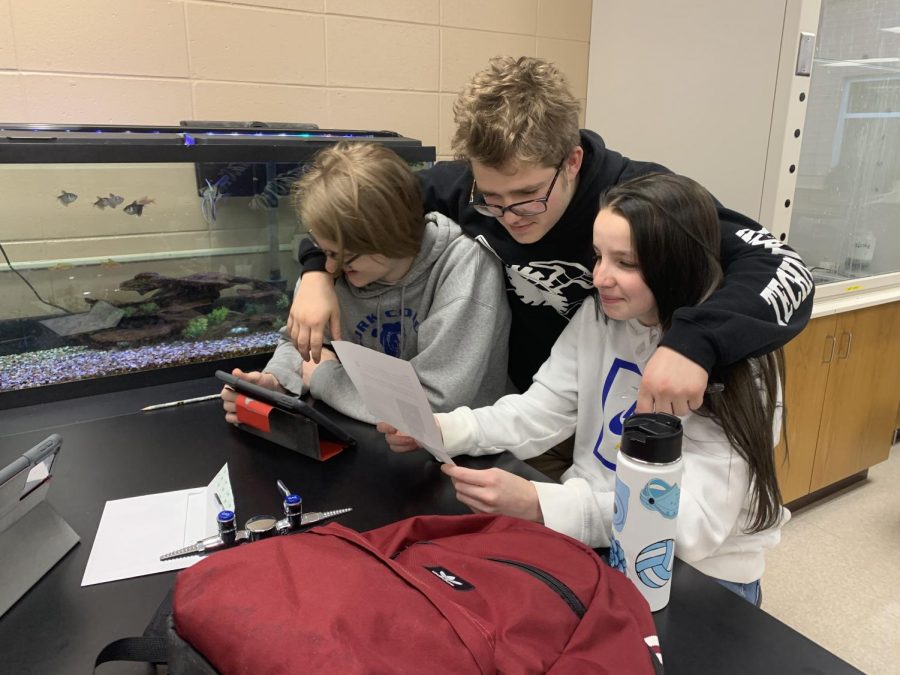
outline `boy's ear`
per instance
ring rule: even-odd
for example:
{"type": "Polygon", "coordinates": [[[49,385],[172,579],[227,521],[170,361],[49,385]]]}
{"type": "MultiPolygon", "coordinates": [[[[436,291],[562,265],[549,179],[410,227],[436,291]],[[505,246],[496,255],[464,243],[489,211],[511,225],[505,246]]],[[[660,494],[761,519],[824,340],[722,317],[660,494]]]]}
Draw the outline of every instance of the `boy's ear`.
{"type": "Polygon", "coordinates": [[[583,148],[579,145],[572,148],[566,161],[565,168],[565,172],[568,179],[571,180],[578,174],[582,165],[584,154],[583,148]]]}

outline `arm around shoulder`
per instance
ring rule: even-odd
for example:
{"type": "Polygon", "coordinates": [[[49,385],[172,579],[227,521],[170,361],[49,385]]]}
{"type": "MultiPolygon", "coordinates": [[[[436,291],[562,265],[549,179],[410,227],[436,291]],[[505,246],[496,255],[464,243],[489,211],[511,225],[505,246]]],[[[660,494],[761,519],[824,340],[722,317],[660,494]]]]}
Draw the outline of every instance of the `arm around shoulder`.
{"type": "Polygon", "coordinates": [[[660,343],[680,353],[709,371],[716,365],[727,365],[744,358],[764,354],[783,346],[804,328],[811,316],[814,291],[812,276],[799,254],[748,218],[728,209],[720,208],[719,213],[722,230],[721,261],[724,275],[722,284],[705,302],[693,307],[682,307],[675,312],[671,326],[660,343]]]}
{"type": "Polygon", "coordinates": [[[462,211],[468,201],[468,197],[471,187],[472,177],[467,163],[461,160],[439,162],[430,168],[417,172],[419,183],[423,193],[425,213],[435,211],[443,214],[456,222],[460,222],[462,211]]]}

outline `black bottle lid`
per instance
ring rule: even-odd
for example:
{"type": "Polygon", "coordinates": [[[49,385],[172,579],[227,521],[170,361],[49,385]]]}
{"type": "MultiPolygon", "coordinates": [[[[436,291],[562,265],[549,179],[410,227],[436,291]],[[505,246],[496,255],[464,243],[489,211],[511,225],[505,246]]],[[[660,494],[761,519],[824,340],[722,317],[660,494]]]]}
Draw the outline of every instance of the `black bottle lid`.
{"type": "Polygon", "coordinates": [[[625,421],[621,446],[621,451],[630,457],[643,462],[665,464],[677,461],[681,457],[682,435],[682,425],[679,418],[665,413],[642,413],[633,415],[625,421]]]}

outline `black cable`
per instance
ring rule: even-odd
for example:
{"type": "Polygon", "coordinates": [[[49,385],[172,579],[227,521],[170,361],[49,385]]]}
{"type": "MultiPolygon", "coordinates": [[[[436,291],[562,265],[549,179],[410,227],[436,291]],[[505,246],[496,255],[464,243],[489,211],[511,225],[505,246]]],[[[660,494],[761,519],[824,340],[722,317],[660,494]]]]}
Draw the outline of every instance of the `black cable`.
{"type": "Polygon", "coordinates": [[[41,296],[29,281],[17,270],[13,266],[1,242],[0,244],[0,250],[10,270],[20,277],[24,283],[28,286],[40,302],[60,310],[67,314],[71,314],[73,313],[65,308],[43,299],[41,296]]]}

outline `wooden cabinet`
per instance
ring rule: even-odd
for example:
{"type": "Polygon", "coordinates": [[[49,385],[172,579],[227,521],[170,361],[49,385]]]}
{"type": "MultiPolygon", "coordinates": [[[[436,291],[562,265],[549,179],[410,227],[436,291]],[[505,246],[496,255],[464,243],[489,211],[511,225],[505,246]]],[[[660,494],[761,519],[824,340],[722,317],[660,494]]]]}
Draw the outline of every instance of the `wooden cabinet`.
{"type": "Polygon", "coordinates": [[[787,371],[786,386],[788,460],[784,463],[783,446],[777,452],[777,467],[784,500],[790,502],[864,470],[888,457],[900,402],[900,301],[812,320],[802,334],[786,346],[787,371]]]}
{"type": "Polygon", "coordinates": [[[790,502],[809,493],[822,410],[834,340],[835,316],[811,320],[802,333],[785,347],[786,372],[785,387],[786,428],[789,453],[785,462],[783,443],[776,452],[776,464],[782,496],[785,502],[790,502]]]}

